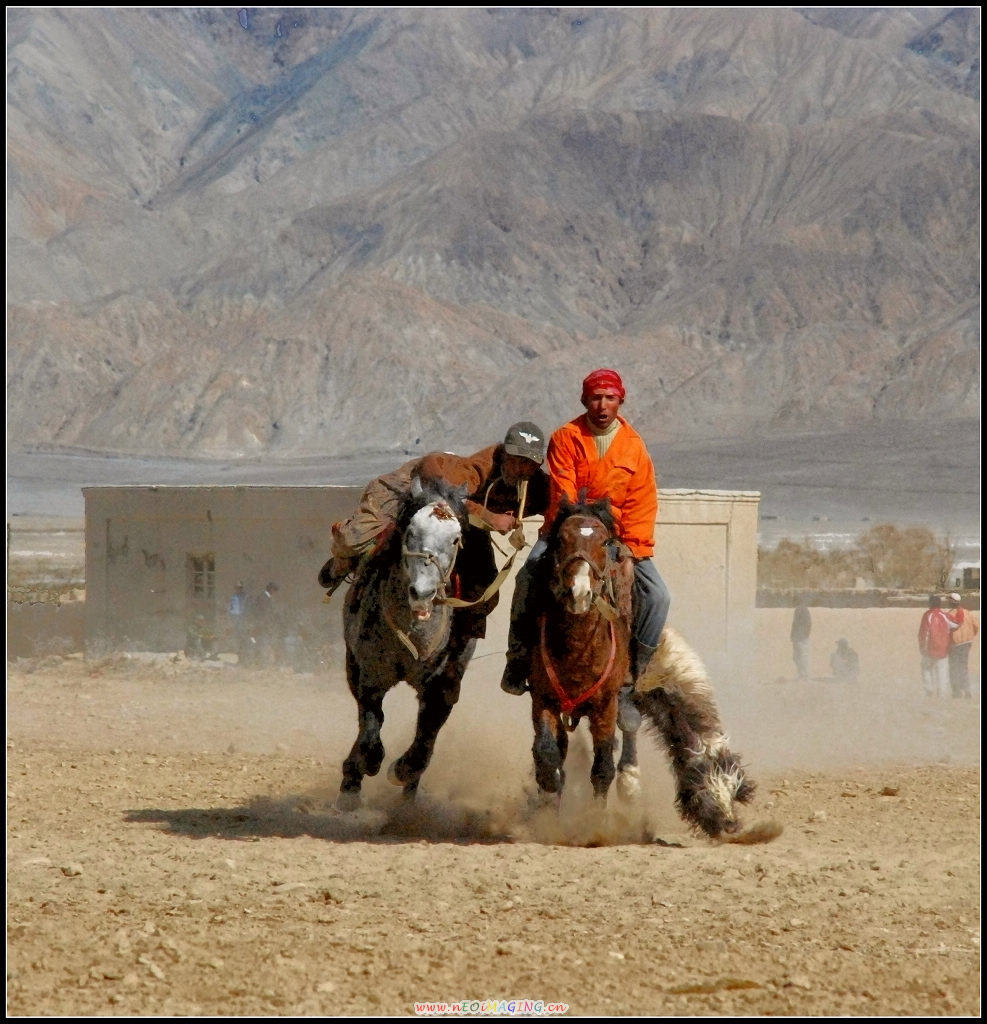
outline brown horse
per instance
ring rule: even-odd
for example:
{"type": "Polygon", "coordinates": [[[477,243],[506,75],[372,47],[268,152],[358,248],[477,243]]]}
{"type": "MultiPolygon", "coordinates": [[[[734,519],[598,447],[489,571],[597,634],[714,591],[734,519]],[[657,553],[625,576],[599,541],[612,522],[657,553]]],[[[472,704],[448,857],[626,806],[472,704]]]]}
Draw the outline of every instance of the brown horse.
{"type": "MultiPolygon", "coordinates": [[[[584,716],[588,721],[594,750],[591,779],[596,797],[604,801],[616,774],[614,759],[617,694],[628,675],[632,577],[630,556],[614,538],[608,500],[573,505],[563,499],[534,583],[542,609],[538,622],[538,644],[529,673],[535,738],[533,746],[536,779],[541,793],[561,799],[568,735],[584,716]]],[[[750,802],[756,788],[725,735],[706,669],[697,655],[676,631],[666,626],[653,661],[635,685],[634,701],[648,726],[664,746],[675,779],[677,810],[688,824],[708,837],[725,839],[742,833],[738,805],[750,802]]],[[[633,796],[637,788],[636,736],[623,733],[617,791],[633,796]]],[[[761,833],[751,833],[750,841],[766,841],[778,834],[773,823],[761,833]]]]}
{"type": "Polygon", "coordinates": [[[537,588],[539,612],[537,642],[529,674],[535,739],[532,747],[537,785],[542,793],[560,800],[564,785],[568,735],[586,717],[592,739],[593,759],[590,776],[595,796],[604,802],[615,777],[614,751],[617,714],[617,695],[628,674],[631,613],[631,576],[620,561],[608,499],[589,504],[570,504],[564,497],[533,584],[537,588]]]}

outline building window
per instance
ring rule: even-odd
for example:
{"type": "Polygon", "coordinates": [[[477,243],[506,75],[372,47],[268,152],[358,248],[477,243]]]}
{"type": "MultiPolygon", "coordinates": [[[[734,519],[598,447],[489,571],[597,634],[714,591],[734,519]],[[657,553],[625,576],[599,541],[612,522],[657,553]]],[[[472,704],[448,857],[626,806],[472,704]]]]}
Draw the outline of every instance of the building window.
{"type": "Polygon", "coordinates": [[[187,557],[187,577],[190,596],[197,600],[212,600],[214,593],[215,561],[212,554],[197,555],[189,553],[187,557]]]}

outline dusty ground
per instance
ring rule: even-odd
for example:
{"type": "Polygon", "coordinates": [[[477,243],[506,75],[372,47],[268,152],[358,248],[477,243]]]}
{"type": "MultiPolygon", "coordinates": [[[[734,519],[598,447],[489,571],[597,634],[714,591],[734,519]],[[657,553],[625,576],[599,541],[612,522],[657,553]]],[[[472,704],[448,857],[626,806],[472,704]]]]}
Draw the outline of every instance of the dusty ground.
{"type": "MultiPolygon", "coordinates": [[[[576,745],[562,820],[526,816],[530,737],[525,698],[509,698],[496,687],[502,660],[492,655],[475,660],[425,781],[419,810],[402,818],[386,780],[368,780],[366,810],[341,816],[330,808],[355,725],[353,707],[337,668],[312,676],[189,663],[180,657],[54,658],[10,663],[7,691],[7,1012],[14,1016],[413,1015],[416,1001],[523,998],[568,1004],[571,1015],[769,1016],[950,1016],[979,1014],[979,657],[973,701],[926,702],[921,695],[913,642],[918,612],[817,610],[813,653],[820,677],[800,686],[791,681],[787,610],[758,612],[758,678],[716,682],[724,719],[760,788],[748,820],[776,820],[785,832],[767,845],[717,845],[689,834],[673,812],[667,767],[654,743],[644,743],[645,794],[640,808],[622,809],[614,797],[602,823],[588,816],[583,754],[576,745]],[[865,679],[852,691],[822,675],[833,640],[850,635],[861,654],[865,679]]],[[[413,701],[405,686],[390,696],[384,737],[390,761],[410,736],[413,701]]]]}

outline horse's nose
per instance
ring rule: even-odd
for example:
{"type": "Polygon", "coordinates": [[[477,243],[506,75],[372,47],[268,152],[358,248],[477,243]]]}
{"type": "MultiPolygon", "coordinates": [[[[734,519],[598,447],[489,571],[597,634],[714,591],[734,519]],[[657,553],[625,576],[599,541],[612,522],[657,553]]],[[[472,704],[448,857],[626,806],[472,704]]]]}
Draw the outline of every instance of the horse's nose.
{"type": "Polygon", "coordinates": [[[592,596],[592,587],[589,564],[581,559],[577,564],[576,571],[572,581],[571,592],[575,609],[578,613],[587,611],[590,605],[592,596]]]}
{"type": "Polygon", "coordinates": [[[409,593],[411,601],[417,603],[429,603],[436,597],[436,589],[434,586],[422,585],[413,583],[409,585],[409,593]]]}

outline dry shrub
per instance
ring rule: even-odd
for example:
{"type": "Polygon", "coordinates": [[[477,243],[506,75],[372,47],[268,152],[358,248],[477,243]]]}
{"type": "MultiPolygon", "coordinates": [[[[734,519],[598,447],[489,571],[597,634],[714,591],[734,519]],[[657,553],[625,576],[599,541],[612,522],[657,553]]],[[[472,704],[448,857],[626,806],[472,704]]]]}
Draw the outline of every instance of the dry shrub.
{"type": "Polygon", "coordinates": [[[863,533],[850,547],[823,552],[809,541],[800,543],[784,537],[773,550],[758,548],[758,586],[777,588],[843,589],[855,586],[859,578],[867,585],[878,588],[927,590],[944,589],[955,554],[948,540],[939,540],[929,529],[922,527],[898,528],[891,524],[880,524],[863,533]]]}

